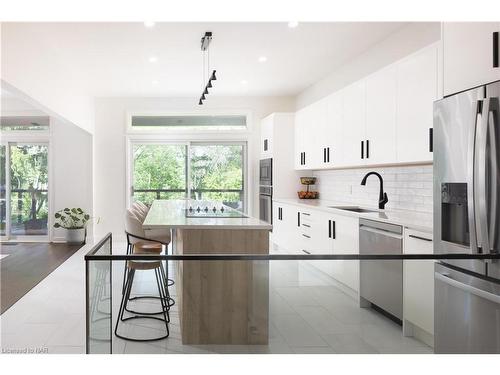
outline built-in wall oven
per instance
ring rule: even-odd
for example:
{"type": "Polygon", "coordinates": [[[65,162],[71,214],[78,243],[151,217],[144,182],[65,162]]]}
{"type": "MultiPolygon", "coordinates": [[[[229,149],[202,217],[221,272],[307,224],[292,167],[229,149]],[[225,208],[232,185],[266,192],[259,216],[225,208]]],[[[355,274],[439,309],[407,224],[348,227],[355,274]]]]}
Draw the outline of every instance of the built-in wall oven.
{"type": "Polygon", "coordinates": [[[260,219],[269,223],[272,224],[272,190],[273,192],[272,183],[272,158],[260,160],[259,179],[260,186],[259,189],[259,215],[260,219]]]}

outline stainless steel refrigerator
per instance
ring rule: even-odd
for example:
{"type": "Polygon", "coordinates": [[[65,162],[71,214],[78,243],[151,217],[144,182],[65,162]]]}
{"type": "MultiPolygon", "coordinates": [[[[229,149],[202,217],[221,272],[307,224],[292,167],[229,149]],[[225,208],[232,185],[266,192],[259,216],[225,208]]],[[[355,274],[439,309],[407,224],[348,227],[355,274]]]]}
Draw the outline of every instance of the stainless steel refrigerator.
{"type": "MultiPolygon", "coordinates": [[[[500,81],[456,94],[435,102],[433,134],[434,176],[433,190],[434,198],[434,252],[438,254],[448,253],[485,254],[500,252],[500,81]]],[[[444,260],[435,264],[435,353],[500,353],[500,262],[496,260],[444,260]]]]}

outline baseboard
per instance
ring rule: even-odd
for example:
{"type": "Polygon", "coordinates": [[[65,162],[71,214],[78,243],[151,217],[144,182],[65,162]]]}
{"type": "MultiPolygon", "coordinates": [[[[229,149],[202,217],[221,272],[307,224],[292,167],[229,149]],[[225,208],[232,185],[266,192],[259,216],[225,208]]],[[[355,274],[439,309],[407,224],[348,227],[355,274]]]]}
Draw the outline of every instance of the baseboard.
{"type": "Polygon", "coordinates": [[[53,237],[52,242],[55,243],[66,243],[66,241],[65,237],[53,237]]]}
{"type": "Polygon", "coordinates": [[[413,337],[418,340],[431,347],[434,348],[434,335],[412,323],[407,320],[403,320],[403,336],[413,337]]]}

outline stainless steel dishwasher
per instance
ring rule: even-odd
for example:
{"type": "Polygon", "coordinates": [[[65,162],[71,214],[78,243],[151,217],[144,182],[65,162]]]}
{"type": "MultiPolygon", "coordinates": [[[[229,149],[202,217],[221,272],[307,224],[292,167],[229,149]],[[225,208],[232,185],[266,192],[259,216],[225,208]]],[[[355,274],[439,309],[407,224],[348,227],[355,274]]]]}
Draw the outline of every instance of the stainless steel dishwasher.
{"type": "MultiPolygon", "coordinates": [[[[361,306],[367,306],[372,304],[390,314],[400,320],[402,320],[403,305],[403,260],[365,260],[360,262],[360,286],[361,306]]],[[[359,224],[359,242],[360,254],[376,255],[389,254],[402,254],[403,243],[402,226],[364,219],[360,219],[359,224]]]]}

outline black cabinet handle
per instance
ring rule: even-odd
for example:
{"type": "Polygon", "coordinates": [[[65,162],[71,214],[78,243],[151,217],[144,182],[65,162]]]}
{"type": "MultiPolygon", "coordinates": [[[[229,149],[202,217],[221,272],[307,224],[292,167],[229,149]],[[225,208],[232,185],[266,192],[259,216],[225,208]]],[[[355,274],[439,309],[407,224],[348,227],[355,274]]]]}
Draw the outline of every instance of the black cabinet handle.
{"type": "Polygon", "coordinates": [[[306,216],[310,216],[310,214],[305,212],[302,212],[302,214],[306,216]]]}
{"type": "Polygon", "coordinates": [[[306,152],[304,152],[304,166],[306,163],[306,152]]]}
{"type": "Polygon", "coordinates": [[[492,38],[493,42],[493,68],[497,68],[499,67],[500,53],[499,48],[500,50],[499,42],[500,44],[499,37],[499,32],[493,32],[492,38]]]}
{"type": "Polygon", "coordinates": [[[327,151],[327,162],[330,162],[330,149],[328,146],[327,151]]]}
{"type": "Polygon", "coordinates": [[[361,159],[364,159],[364,141],[361,141],[361,159]]]}
{"type": "Polygon", "coordinates": [[[366,140],[366,157],[368,160],[369,156],[369,140],[366,140]]]}
{"type": "Polygon", "coordinates": [[[335,221],[332,221],[332,238],[335,239],[336,239],[336,225],[335,221]]]}
{"type": "Polygon", "coordinates": [[[297,221],[298,219],[297,224],[300,228],[300,212],[298,212],[297,215],[297,221]]]}
{"type": "Polygon", "coordinates": [[[425,241],[432,242],[432,239],[427,238],[414,235],[411,235],[410,233],[409,237],[425,241]]]}
{"type": "Polygon", "coordinates": [[[310,225],[306,224],[302,224],[302,226],[309,228],[310,228],[310,225]]]}
{"type": "Polygon", "coordinates": [[[307,238],[309,239],[312,237],[308,236],[310,235],[302,234],[302,236],[307,238]]]}
{"type": "Polygon", "coordinates": [[[328,223],[328,238],[331,238],[332,237],[332,233],[331,220],[329,220],[328,223]]]}
{"type": "Polygon", "coordinates": [[[323,153],[324,163],[326,163],[327,159],[326,152],[326,148],[323,148],[323,153]]]}
{"type": "Polygon", "coordinates": [[[301,251],[309,255],[312,254],[310,252],[306,250],[303,250],[301,251]]]}
{"type": "Polygon", "coordinates": [[[433,128],[429,128],[429,152],[433,152],[433,128]]]}
{"type": "Polygon", "coordinates": [[[264,151],[267,151],[268,149],[268,140],[266,139],[264,139],[264,151]]]}

